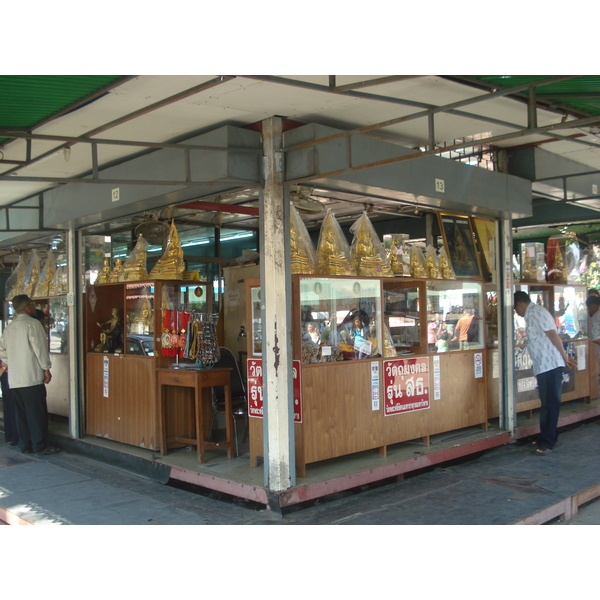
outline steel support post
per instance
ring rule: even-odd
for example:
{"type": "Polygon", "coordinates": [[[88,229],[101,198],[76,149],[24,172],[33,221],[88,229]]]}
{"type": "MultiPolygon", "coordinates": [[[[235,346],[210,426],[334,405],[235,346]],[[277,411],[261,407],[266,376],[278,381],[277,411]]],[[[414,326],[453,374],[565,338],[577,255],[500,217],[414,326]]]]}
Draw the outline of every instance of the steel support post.
{"type": "Polygon", "coordinates": [[[260,196],[260,241],[261,255],[260,268],[261,282],[262,352],[263,368],[265,484],[271,492],[284,491],[295,484],[295,469],[293,415],[291,334],[291,286],[289,241],[290,216],[289,193],[284,193],[284,183],[282,140],[282,118],[272,117],[262,122],[264,161],[264,183],[260,196]]]}
{"type": "Polygon", "coordinates": [[[500,426],[513,434],[516,426],[516,376],[514,366],[515,347],[514,338],[513,294],[514,290],[512,270],[512,219],[505,219],[499,222],[500,236],[499,241],[500,263],[498,287],[499,293],[499,308],[498,312],[499,322],[500,358],[502,369],[502,386],[503,391],[500,409],[500,426]]]}
{"type": "Polygon", "coordinates": [[[78,347],[77,324],[79,320],[79,313],[78,309],[80,302],[75,300],[82,295],[78,292],[80,287],[78,277],[80,261],[77,250],[77,232],[71,227],[66,233],[66,243],[68,262],[68,286],[67,299],[68,325],[67,336],[69,363],[68,407],[69,421],[69,435],[74,438],[80,438],[79,389],[79,370],[78,357],[83,355],[78,347]]]}

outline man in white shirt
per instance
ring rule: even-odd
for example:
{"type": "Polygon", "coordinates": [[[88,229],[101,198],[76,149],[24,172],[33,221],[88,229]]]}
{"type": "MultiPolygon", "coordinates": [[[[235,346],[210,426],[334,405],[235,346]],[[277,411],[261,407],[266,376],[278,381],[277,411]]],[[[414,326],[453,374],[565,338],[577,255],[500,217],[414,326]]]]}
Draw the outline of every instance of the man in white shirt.
{"type": "Polygon", "coordinates": [[[16,316],[6,328],[0,340],[0,359],[4,365],[8,365],[8,378],[16,414],[20,448],[23,453],[34,453],[38,458],[59,452],[57,448],[48,447],[48,430],[46,392],[45,384],[51,382],[51,364],[46,333],[42,325],[35,317],[36,311],[34,302],[25,294],[14,296],[12,302],[16,316]]]}
{"type": "Polygon", "coordinates": [[[563,371],[565,366],[573,369],[576,365],[576,361],[567,356],[557,330],[555,320],[549,311],[542,306],[532,303],[528,294],[522,291],[517,291],[514,295],[514,308],[518,315],[524,318],[526,323],[526,342],[532,363],[534,374],[536,376],[541,404],[540,419],[540,432],[535,453],[539,455],[545,455],[551,452],[557,440],[558,434],[557,428],[561,401],[563,371]]]}

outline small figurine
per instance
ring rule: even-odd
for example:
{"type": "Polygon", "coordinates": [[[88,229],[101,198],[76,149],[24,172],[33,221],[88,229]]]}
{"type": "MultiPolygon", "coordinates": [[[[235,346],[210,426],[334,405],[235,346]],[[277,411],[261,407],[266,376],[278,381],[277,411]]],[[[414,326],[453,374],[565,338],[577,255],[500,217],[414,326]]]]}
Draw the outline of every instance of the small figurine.
{"type": "Polygon", "coordinates": [[[98,327],[102,329],[100,336],[101,342],[101,346],[106,349],[98,350],[104,352],[119,353],[123,351],[123,326],[117,308],[113,308],[111,312],[111,318],[107,321],[103,323],[97,322],[98,327]]]}
{"type": "Polygon", "coordinates": [[[123,269],[122,257],[117,257],[114,266],[113,270],[110,274],[109,283],[117,283],[119,280],[119,276],[123,269]]]}
{"type": "Polygon", "coordinates": [[[109,283],[111,274],[110,269],[110,258],[105,257],[103,261],[103,266],[102,270],[98,275],[96,279],[95,284],[102,284],[109,283]]]}

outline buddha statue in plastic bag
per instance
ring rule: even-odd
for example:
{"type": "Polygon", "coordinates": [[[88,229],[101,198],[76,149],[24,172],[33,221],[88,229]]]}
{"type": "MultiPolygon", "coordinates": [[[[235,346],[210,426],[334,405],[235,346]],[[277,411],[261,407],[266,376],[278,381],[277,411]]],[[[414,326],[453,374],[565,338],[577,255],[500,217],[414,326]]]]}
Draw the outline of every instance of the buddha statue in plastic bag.
{"type": "Polygon", "coordinates": [[[351,276],[357,274],[350,258],[350,249],[342,230],[330,209],[329,209],[322,224],[317,247],[317,274],[324,275],[334,275],[351,276]]]}
{"type": "Polygon", "coordinates": [[[439,258],[438,262],[439,270],[440,274],[443,279],[455,279],[456,277],[453,269],[449,260],[448,255],[445,248],[443,246],[439,251],[439,258]]]}
{"type": "Polygon", "coordinates": [[[40,270],[41,270],[39,257],[36,250],[33,250],[31,258],[26,272],[25,279],[24,293],[30,297],[32,297],[40,276],[40,270]]]}
{"type": "Polygon", "coordinates": [[[426,264],[424,256],[422,251],[420,247],[413,245],[410,252],[410,271],[411,277],[418,278],[426,278],[426,264]]]}
{"type": "Polygon", "coordinates": [[[118,276],[118,281],[121,282],[147,280],[149,277],[146,267],[146,251],[148,244],[142,234],[139,234],[136,244],[128,258],[127,258],[123,264],[123,270],[118,276]]]}
{"type": "Polygon", "coordinates": [[[109,283],[110,281],[111,268],[110,263],[110,258],[106,257],[103,260],[103,266],[94,283],[95,284],[102,284],[109,283]]]}
{"type": "Polygon", "coordinates": [[[41,298],[50,296],[50,283],[54,277],[56,272],[56,265],[53,252],[49,249],[48,255],[32,297],[33,298],[41,298]]]}
{"type": "Polygon", "coordinates": [[[441,279],[442,277],[439,267],[438,260],[435,249],[431,246],[426,247],[426,277],[433,279],[441,279]]]}
{"type": "Polygon", "coordinates": [[[313,245],[305,225],[295,207],[291,205],[290,214],[290,254],[291,270],[292,274],[314,274],[316,269],[316,253],[313,245]]]}
{"type": "Polygon", "coordinates": [[[173,219],[171,224],[165,252],[150,272],[150,279],[182,280],[184,268],[184,255],[173,219]]]}
{"type": "Polygon", "coordinates": [[[24,289],[26,268],[26,260],[24,255],[20,255],[17,265],[14,271],[7,280],[5,290],[6,288],[6,299],[10,300],[15,296],[24,293],[24,289]]]}
{"type": "Polygon", "coordinates": [[[357,272],[358,276],[388,277],[392,277],[393,274],[390,262],[380,241],[366,213],[363,213],[350,229],[354,236],[351,248],[351,256],[357,272]]]}

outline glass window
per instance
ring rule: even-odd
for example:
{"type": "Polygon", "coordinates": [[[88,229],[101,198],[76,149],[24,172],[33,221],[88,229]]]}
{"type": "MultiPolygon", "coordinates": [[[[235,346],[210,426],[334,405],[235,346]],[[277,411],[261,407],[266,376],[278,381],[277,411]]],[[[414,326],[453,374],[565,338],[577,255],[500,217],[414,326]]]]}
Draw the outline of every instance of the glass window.
{"type": "Polygon", "coordinates": [[[419,287],[396,287],[390,288],[388,282],[384,282],[384,325],[389,333],[395,352],[391,353],[391,356],[413,353],[421,349],[421,325],[419,287]]]}
{"type": "Polygon", "coordinates": [[[588,332],[587,328],[588,316],[586,305],[585,303],[587,295],[586,289],[582,287],[564,286],[556,286],[554,289],[554,313],[559,334],[564,339],[571,339],[587,337],[588,332]]]}
{"type": "Polygon", "coordinates": [[[428,336],[430,327],[436,338],[436,352],[442,352],[459,350],[482,349],[483,345],[484,314],[482,304],[482,287],[480,283],[472,282],[448,281],[430,281],[427,285],[427,304],[428,336]]]}
{"type": "Polygon", "coordinates": [[[255,287],[251,289],[252,317],[252,356],[262,356],[262,332],[261,309],[261,287],[255,287]]]}
{"type": "Polygon", "coordinates": [[[51,353],[67,354],[68,350],[68,310],[66,297],[58,297],[49,299],[48,332],[49,330],[49,348],[51,353]]]}
{"type": "Polygon", "coordinates": [[[381,356],[381,340],[379,335],[381,307],[380,280],[319,278],[300,278],[300,291],[302,363],[306,364],[347,360],[361,360],[381,356]]]}

